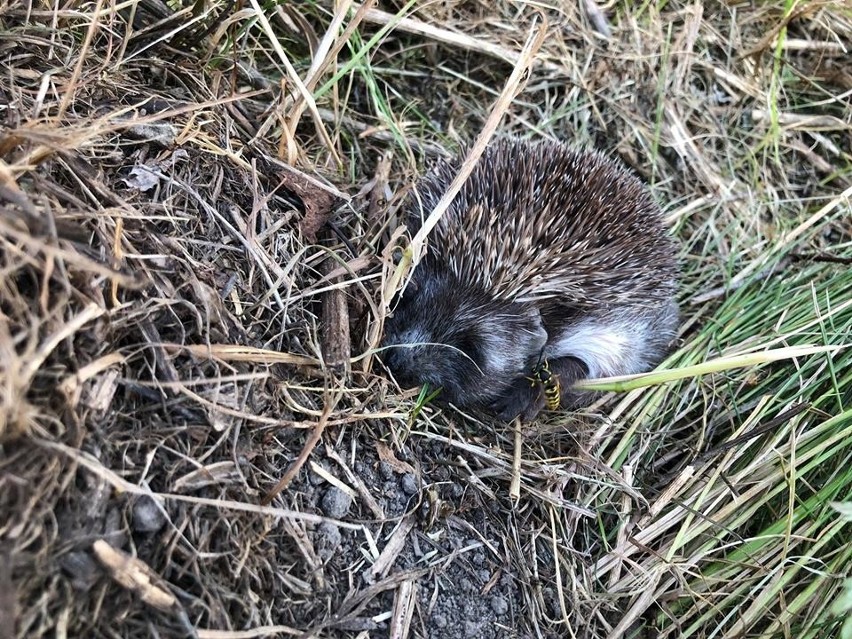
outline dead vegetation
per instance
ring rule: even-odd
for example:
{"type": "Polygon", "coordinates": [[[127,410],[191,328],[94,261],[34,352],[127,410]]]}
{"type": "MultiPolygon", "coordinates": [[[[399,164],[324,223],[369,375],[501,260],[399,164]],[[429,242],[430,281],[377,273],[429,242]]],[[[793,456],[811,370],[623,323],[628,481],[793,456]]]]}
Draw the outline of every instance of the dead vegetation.
{"type": "Polygon", "coordinates": [[[768,3],[528,3],[522,2],[356,3],[99,2],[0,4],[0,623],[10,636],[393,637],[838,637],[842,620],[831,612],[852,559],[848,525],[832,506],[852,492],[852,294],[852,12],[843,1],[768,3]],[[610,396],[581,415],[557,414],[524,427],[522,441],[504,426],[429,405],[386,380],[374,352],[395,279],[390,247],[402,242],[393,207],[429,159],[475,140],[538,24],[547,28],[523,89],[505,110],[496,134],[565,139],[607,150],[649,181],[682,244],[684,325],[680,347],[663,366],[688,377],[610,396]],[[687,366],[746,353],[750,365],[697,375],[687,366]]]}

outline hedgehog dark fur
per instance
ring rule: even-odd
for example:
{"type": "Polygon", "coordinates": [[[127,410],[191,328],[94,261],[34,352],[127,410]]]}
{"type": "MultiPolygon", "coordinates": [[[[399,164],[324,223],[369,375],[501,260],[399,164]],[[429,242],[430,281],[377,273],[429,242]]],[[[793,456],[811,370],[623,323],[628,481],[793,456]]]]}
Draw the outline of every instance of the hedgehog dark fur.
{"type": "MultiPolygon", "coordinates": [[[[386,325],[383,358],[399,382],[405,385],[426,383],[442,389],[440,398],[463,408],[483,409],[506,419],[535,416],[543,407],[542,388],[531,380],[533,369],[544,360],[561,382],[562,406],[575,406],[585,399],[570,388],[577,379],[644,372],[659,363],[676,333],[679,313],[674,300],[677,271],[675,245],[666,232],[659,209],[641,182],[617,163],[597,153],[576,150],[561,143],[502,140],[488,147],[445,215],[429,235],[428,248],[386,325]]],[[[408,227],[414,234],[457,174],[460,161],[440,162],[420,182],[408,202],[408,227]]]]}

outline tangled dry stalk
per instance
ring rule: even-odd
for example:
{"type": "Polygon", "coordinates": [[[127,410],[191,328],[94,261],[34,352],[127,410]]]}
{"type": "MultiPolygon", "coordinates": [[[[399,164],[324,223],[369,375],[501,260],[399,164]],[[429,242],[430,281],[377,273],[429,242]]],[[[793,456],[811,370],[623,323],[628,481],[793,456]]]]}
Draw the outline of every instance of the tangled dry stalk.
{"type": "Polygon", "coordinates": [[[775,3],[415,2],[262,3],[101,1],[82,3],[0,3],[0,593],[0,628],[16,637],[367,637],[834,637],[844,621],[829,608],[842,594],[852,555],[847,522],[832,505],[852,495],[852,276],[852,10],[840,0],[775,3]],[[684,325],[680,345],[664,367],[689,372],[681,379],[612,395],[582,414],[557,414],[524,427],[522,439],[498,424],[433,406],[389,383],[375,357],[384,314],[399,280],[393,248],[407,245],[395,211],[409,184],[429,160],[472,141],[483,131],[536,23],[547,28],[521,92],[506,107],[495,134],[567,139],[617,155],[650,184],[682,244],[684,325]],[[688,366],[748,353],[756,364],[696,375],[688,366]],[[779,362],[764,353],[792,347],[779,362]]]}

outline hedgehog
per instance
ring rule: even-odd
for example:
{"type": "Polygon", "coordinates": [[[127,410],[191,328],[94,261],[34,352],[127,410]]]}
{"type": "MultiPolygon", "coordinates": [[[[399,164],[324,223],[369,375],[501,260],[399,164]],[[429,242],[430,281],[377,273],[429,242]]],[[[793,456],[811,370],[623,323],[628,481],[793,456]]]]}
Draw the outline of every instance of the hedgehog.
{"type": "MultiPolygon", "coordinates": [[[[571,387],[579,379],[646,372],[663,360],[678,328],[676,245],[664,226],[661,211],[643,184],[619,163],[596,151],[579,150],[559,141],[530,142],[507,138],[489,145],[436,227],[429,234],[426,254],[414,269],[409,283],[393,302],[382,343],[382,360],[400,385],[440,387],[439,400],[461,408],[490,413],[504,420],[533,418],[544,408],[579,408],[593,397],[571,387]]],[[[406,226],[415,234],[460,170],[461,159],[439,161],[418,183],[405,204],[406,226]]]]}

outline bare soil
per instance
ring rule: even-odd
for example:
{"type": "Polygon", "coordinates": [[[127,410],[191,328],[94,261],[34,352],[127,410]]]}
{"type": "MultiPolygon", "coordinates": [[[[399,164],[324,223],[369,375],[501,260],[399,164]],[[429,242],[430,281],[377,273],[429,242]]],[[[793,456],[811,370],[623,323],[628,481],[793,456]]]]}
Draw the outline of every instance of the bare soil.
{"type": "MultiPolygon", "coordinates": [[[[385,248],[396,228],[395,206],[424,165],[474,138],[512,65],[500,53],[452,44],[404,30],[384,37],[369,70],[343,75],[315,106],[305,104],[248,3],[164,3],[149,0],[129,3],[0,4],[0,560],[0,637],[434,637],[476,639],[507,637],[604,637],[636,593],[612,590],[595,575],[595,561],[612,545],[626,501],[637,517],[704,443],[699,425],[715,404],[681,410],[675,400],[649,415],[668,425],[652,428],[629,411],[636,398],[610,397],[581,414],[551,416],[524,427],[522,462],[513,470],[515,434],[503,424],[430,405],[393,386],[374,357],[393,260],[385,248]],[[641,443],[631,478],[607,466],[602,433],[631,431],[641,443]],[[406,124],[401,140],[378,114],[379,95],[406,124]],[[614,487],[615,498],[590,506],[603,486],[614,487]],[[512,500],[509,487],[518,477],[522,497],[512,500]],[[406,606],[414,608],[408,631],[404,627],[406,606]]],[[[662,42],[636,39],[634,28],[674,25],[678,51],[689,45],[690,8],[676,3],[647,24],[613,8],[611,41],[596,35],[596,17],[574,7],[548,13],[555,34],[500,134],[543,134],[605,149],[632,167],[676,210],[728,190],[724,150],[706,151],[712,162],[698,161],[660,97],[660,68],[688,99],[679,112],[696,132],[753,115],[738,103],[749,87],[677,58],[661,63],[662,42]],[[647,145],[661,121],[668,122],[658,150],[647,145]]],[[[449,3],[420,8],[413,18],[518,50],[532,16],[509,3],[449,3]]],[[[269,11],[272,28],[303,79],[332,14],[309,3],[283,3],[269,11]]],[[[788,183],[832,183],[831,167],[814,162],[782,163],[774,171],[788,183]]],[[[798,53],[800,65],[837,71],[831,87],[850,80],[835,58],[798,53]]],[[[668,609],[665,601],[636,623],[631,636],[650,636],[668,609]]],[[[687,253],[700,253],[699,222],[688,218],[678,229],[687,253]]],[[[709,270],[702,281],[687,278],[684,296],[723,285],[725,273],[709,270]]],[[[748,75],[720,41],[707,46],[740,78],[748,75]]],[[[714,299],[690,311],[685,336],[711,311],[714,299]]],[[[791,24],[805,35],[822,28],[804,16],[791,24]]],[[[849,138],[832,130],[824,138],[849,153],[849,138]]],[[[379,19],[363,23],[364,40],[382,27],[379,19]]],[[[748,44],[769,47],[745,26],[748,44]]],[[[359,47],[340,52],[338,69],[359,47]]]]}

